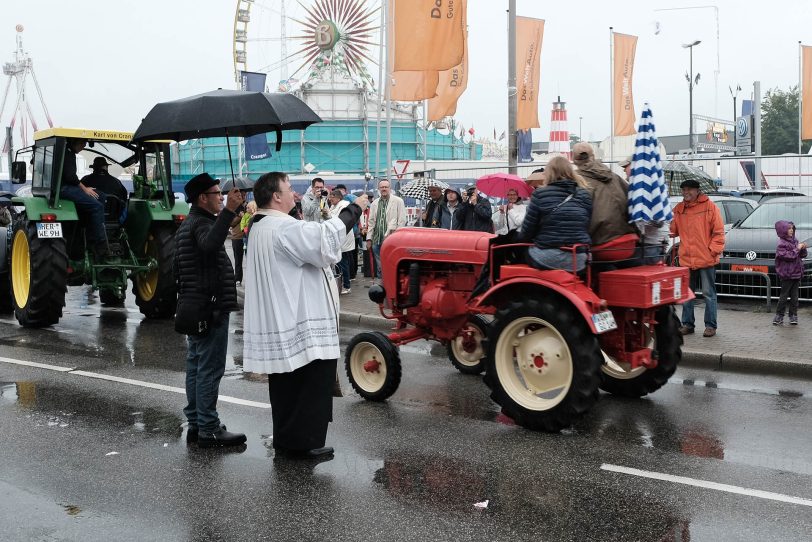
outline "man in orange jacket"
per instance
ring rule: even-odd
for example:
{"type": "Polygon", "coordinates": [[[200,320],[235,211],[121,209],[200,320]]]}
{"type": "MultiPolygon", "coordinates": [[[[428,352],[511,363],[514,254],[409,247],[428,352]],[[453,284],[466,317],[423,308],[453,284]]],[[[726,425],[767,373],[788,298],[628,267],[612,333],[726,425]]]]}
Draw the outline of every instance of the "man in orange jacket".
{"type": "MultiPolygon", "coordinates": [[[[698,180],[685,180],[681,185],[683,201],[676,205],[673,211],[673,220],[670,227],[672,236],[680,238],[679,253],[679,266],[690,267],[690,286],[695,291],[700,284],[705,302],[704,320],[705,326],[704,337],[712,337],[716,334],[717,324],[717,299],[715,285],[715,267],[719,262],[725,243],[724,225],[719,209],[706,195],[701,193],[698,180]]],[[[685,335],[694,333],[695,320],[694,315],[694,301],[689,301],[683,304],[681,333],[685,335]]]]}

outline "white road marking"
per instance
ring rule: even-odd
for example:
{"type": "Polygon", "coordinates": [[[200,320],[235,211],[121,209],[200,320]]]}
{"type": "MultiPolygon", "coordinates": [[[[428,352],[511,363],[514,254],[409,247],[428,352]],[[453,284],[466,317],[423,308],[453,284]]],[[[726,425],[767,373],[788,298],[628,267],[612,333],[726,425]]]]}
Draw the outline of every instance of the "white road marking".
{"type": "MultiPolygon", "coordinates": [[[[0,357],[0,362],[33,367],[75,375],[120,383],[186,395],[185,388],[176,387],[144,381],[125,378],[69,368],[9,358],[0,357]]],[[[257,408],[266,409],[272,408],[269,403],[258,402],[224,395],[218,395],[218,401],[224,402],[257,408]]]]}
{"type": "Polygon", "coordinates": [[[19,365],[34,367],[49,370],[61,372],[70,372],[74,370],[74,368],[57,366],[48,364],[38,363],[29,361],[13,359],[13,358],[0,357],[0,362],[19,365]]]}
{"type": "Polygon", "coordinates": [[[607,471],[676,483],[748,496],[794,504],[812,507],[812,499],[808,499],[776,493],[702,480],[656,472],[609,464],[602,464],[600,468],[607,471]]]}

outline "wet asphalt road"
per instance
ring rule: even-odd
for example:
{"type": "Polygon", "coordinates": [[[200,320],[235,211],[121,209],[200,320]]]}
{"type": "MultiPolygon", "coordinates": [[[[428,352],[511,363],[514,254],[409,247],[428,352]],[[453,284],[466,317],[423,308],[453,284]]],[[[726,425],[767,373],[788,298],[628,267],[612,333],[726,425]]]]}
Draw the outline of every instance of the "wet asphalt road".
{"type": "MultiPolygon", "coordinates": [[[[85,371],[65,372],[0,362],[0,540],[635,540],[639,541],[812,540],[812,384],[772,378],[680,370],[673,382],[646,400],[622,400],[604,395],[595,409],[572,429],[556,435],[529,432],[503,420],[479,378],[457,374],[441,351],[422,341],[402,348],[404,376],[400,389],[386,404],[369,404],[352,393],[336,401],[328,442],[337,448],[334,461],[312,465],[275,461],[270,446],[271,423],[265,382],[244,377],[239,367],[241,315],[232,316],[231,355],[220,394],[245,401],[219,403],[220,416],[230,429],[247,433],[247,448],[231,452],[205,451],[186,445],[182,428],[184,339],[173,332],[171,322],[144,321],[129,298],[126,309],[101,309],[94,294],[72,287],[63,321],[53,329],[25,330],[9,316],[0,316],[0,353],[2,357],[85,371]],[[615,472],[613,465],[629,468],[779,494],[779,500],[615,472]],[[129,383],[98,379],[99,375],[131,379],[129,383]],[[485,510],[473,505],[488,500],[485,510]]],[[[343,343],[359,330],[343,329],[343,343]]]]}

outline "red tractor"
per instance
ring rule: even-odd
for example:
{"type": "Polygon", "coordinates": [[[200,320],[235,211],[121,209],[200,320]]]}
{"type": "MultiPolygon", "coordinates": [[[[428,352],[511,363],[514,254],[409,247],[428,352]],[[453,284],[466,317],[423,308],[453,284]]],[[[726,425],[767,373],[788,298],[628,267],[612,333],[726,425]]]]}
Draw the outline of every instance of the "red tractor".
{"type": "MultiPolygon", "coordinates": [[[[394,394],[400,382],[402,371],[398,346],[421,339],[437,340],[447,345],[452,363],[464,373],[477,374],[484,369],[493,400],[520,425],[534,430],[559,431],[589,410],[597,400],[600,390],[628,397],[640,397],[660,389],[674,373],[681,356],[682,339],[673,305],[693,298],[687,269],[658,264],[603,271],[592,277],[592,264],[581,277],[573,271],[557,270],[541,271],[524,264],[504,263],[510,253],[525,250],[527,245],[494,245],[493,234],[404,227],[390,236],[382,246],[383,286],[372,286],[369,299],[379,304],[382,315],[397,322],[392,333],[366,332],[356,335],[348,346],[345,358],[346,371],[353,388],[367,400],[382,401],[394,394]]],[[[636,238],[631,236],[591,250],[592,261],[620,260],[631,256],[636,238]]]]}

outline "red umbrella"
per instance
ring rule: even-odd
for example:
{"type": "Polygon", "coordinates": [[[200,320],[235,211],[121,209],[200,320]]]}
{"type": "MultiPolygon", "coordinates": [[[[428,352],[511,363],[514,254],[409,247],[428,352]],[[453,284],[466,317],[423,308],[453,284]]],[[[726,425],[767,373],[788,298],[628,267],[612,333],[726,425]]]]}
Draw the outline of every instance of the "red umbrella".
{"type": "Polygon", "coordinates": [[[476,185],[478,190],[489,196],[502,198],[506,198],[509,190],[516,190],[520,198],[528,198],[532,193],[532,191],[522,178],[516,175],[504,173],[494,173],[482,177],[477,180],[476,185]]]}

